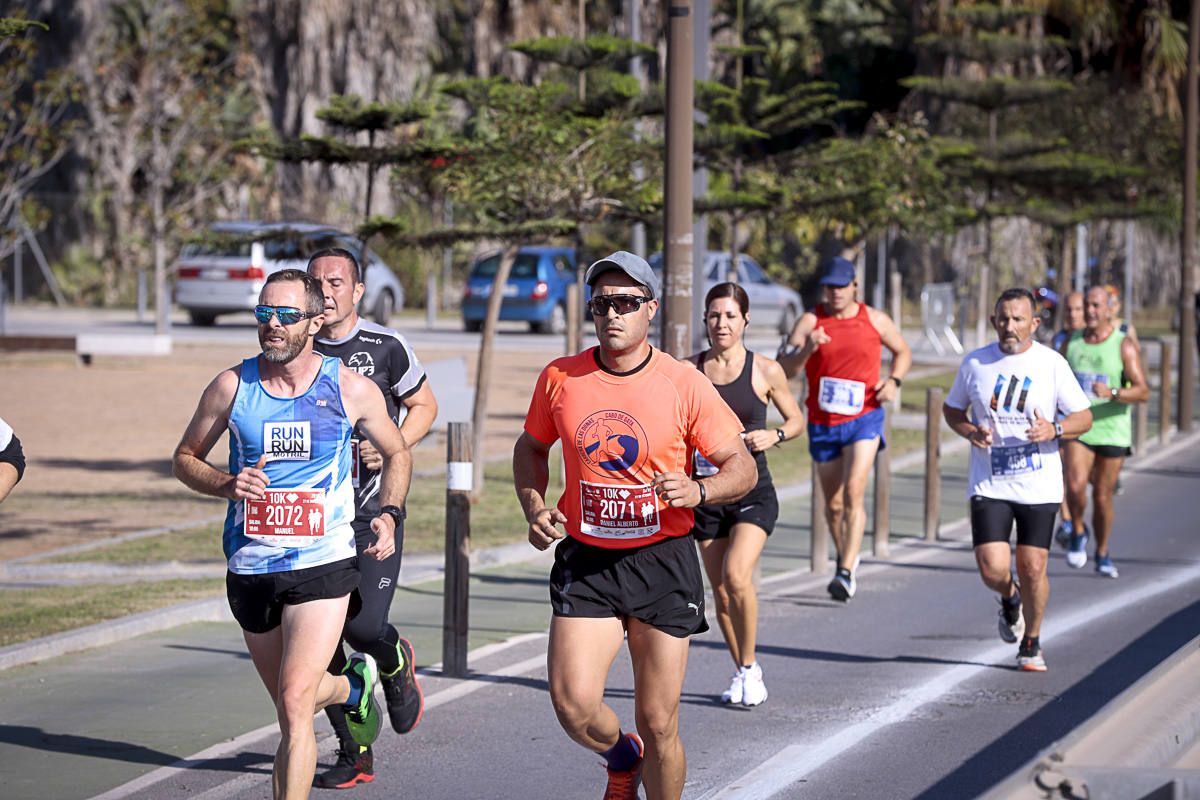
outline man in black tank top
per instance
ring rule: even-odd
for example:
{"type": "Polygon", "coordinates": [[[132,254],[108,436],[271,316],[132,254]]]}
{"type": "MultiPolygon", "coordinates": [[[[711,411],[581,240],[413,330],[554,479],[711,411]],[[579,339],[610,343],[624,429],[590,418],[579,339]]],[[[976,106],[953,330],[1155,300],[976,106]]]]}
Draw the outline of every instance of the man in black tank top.
{"type": "MultiPolygon", "coordinates": [[[[325,297],[325,323],[314,342],[314,351],[340,359],[345,365],[373,381],[381,389],[388,411],[411,448],[430,430],[437,413],[437,403],[420,363],[401,333],[359,318],[354,308],[365,290],[358,262],[350,252],[336,247],[315,252],[310,258],[307,272],[321,281],[325,297]]],[[[396,520],[395,556],[381,562],[359,557],[361,609],[353,605],[342,636],[354,649],[370,653],[378,662],[391,724],[398,733],[408,733],[418,722],[423,710],[423,696],[415,674],[412,645],[387,621],[399,573],[403,541],[403,509],[379,507],[380,457],[368,441],[356,434],[352,439],[356,543],[360,554],[374,539],[368,522],[376,515],[389,512],[396,520]]],[[[345,788],[374,780],[372,750],[355,744],[340,708],[325,708],[339,741],[338,760],[334,767],[316,778],[317,788],[345,788]]],[[[330,672],[339,672],[345,655],[339,646],[330,665],[330,672]]]]}

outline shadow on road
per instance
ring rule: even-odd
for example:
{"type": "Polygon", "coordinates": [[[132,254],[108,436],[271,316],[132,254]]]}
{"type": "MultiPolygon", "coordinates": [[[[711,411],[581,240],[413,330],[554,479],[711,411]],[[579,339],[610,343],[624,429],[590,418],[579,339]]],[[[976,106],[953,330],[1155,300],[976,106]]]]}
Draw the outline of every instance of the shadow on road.
{"type": "Polygon", "coordinates": [[[1039,711],[966,761],[956,770],[918,796],[918,800],[938,800],[949,797],[976,797],[1006,778],[1047,747],[1065,736],[1092,716],[1102,707],[1195,637],[1195,621],[1200,613],[1200,600],[1169,617],[1099,666],[1060,696],[1057,701],[1046,705],[1039,711]]]}

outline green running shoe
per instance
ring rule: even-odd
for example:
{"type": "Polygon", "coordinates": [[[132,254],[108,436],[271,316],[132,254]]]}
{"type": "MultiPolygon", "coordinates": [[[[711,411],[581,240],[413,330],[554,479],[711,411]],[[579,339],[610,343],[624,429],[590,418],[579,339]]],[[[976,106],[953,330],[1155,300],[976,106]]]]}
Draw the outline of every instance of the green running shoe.
{"type": "Polygon", "coordinates": [[[361,747],[368,747],[377,739],[381,725],[381,714],[374,697],[374,691],[379,679],[377,664],[371,655],[363,653],[354,653],[350,657],[342,674],[353,673],[363,681],[364,690],[357,706],[346,705],[346,720],[352,737],[361,747]]]}

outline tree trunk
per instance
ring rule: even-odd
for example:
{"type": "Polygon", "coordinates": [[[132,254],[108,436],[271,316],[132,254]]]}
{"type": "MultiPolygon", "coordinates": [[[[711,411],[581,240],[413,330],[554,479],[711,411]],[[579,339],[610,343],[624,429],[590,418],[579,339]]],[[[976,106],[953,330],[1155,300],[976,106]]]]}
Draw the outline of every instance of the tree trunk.
{"type": "Polygon", "coordinates": [[[501,256],[493,282],[483,326],[477,369],[475,402],[473,411],[472,452],[473,456],[472,503],[477,503],[482,497],[486,456],[484,447],[486,428],[488,394],[490,387],[492,352],[497,323],[508,277],[520,247],[514,243],[506,246],[501,256]]]}

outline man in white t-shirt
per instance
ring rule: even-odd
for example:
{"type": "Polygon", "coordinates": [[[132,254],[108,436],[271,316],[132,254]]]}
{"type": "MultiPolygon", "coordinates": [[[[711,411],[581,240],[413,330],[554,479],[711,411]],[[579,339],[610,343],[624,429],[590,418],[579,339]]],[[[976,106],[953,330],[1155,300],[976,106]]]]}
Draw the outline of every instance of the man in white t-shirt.
{"type": "Polygon", "coordinates": [[[1056,514],[1065,494],[1058,440],[1078,437],[1092,426],[1090,403],[1063,356],[1031,339],[1039,323],[1032,294],[1024,288],[1006,289],[997,300],[991,320],[1000,340],[969,353],[960,366],[942,411],[949,427],[972,443],[969,473],[970,514],[974,552],[984,585],[1000,594],[999,634],[1005,642],[1020,642],[1016,666],[1023,671],[1046,671],[1038,637],[1049,593],[1046,565],[1056,514]],[[1012,579],[1010,538],[1015,521],[1017,534],[1016,561],[1019,585],[1012,579]]]}

